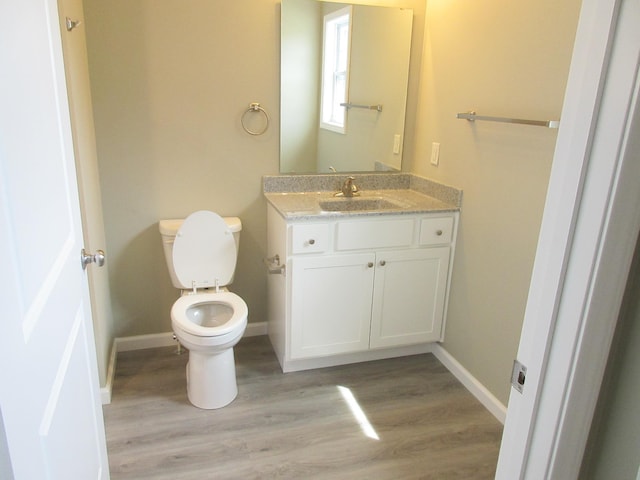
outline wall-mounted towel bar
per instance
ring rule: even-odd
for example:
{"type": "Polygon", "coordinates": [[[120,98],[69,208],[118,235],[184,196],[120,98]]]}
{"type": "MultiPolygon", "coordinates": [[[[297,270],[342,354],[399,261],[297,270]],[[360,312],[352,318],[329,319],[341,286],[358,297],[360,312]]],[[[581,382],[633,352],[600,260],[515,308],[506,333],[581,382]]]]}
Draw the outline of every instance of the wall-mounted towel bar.
{"type": "Polygon", "coordinates": [[[382,112],[382,105],[364,105],[349,103],[340,103],[340,106],[346,107],[348,109],[353,108],[357,108],[375,110],[379,112],[382,112]]]}
{"type": "Polygon", "coordinates": [[[559,120],[533,120],[501,117],[477,115],[474,111],[463,113],[458,113],[455,118],[464,119],[471,121],[479,120],[484,121],[489,121],[506,123],[530,125],[537,126],[541,126],[549,128],[558,128],[559,124],[559,120]]]}

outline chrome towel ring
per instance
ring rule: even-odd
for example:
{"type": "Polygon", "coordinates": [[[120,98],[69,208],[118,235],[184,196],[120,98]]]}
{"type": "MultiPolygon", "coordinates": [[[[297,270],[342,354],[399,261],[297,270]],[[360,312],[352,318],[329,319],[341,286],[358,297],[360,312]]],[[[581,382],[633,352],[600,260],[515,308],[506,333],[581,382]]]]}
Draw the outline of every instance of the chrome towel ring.
{"type": "Polygon", "coordinates": [[[241,118],[241,123],[243,128],[248,134],[256,136],[264,134],[268,128],[270,119],[268,114],[265,109],[261,107],[260,103],[254,102],[250,103],[248,108],[243,114],[241,118]],[[261,113],[264,115],[265,121],[264,127],[260,130],[252,130],[246,126],[245,122],[247,113],[253,113],[254,112],[261,113]]]}

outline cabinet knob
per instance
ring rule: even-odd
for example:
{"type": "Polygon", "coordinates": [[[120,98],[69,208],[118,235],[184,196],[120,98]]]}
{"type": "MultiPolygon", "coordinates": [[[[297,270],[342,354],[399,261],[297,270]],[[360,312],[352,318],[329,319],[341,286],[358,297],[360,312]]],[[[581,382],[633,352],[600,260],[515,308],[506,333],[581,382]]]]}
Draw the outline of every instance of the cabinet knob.
{"type": "Polygon", "coordinates": [[[380,266],[384,266],[386,265],[386,261],[385,260],[381,260],[379,263],[380,266]]]}
{"type": "Polygon", "coordinates": [[[437,236],[441,236],[443,233],[443,231],[442,230],[438,230],[435,232],[437,236]]]}
{"type": "Polygon", "coordinates": [[[371,268],[375,265],[374,264],[373,262],[368,262],[367,266],[369,267],[367,268],[371,268]]]}
{"type": "Polygon", "coordinates": [[[315,243],[315,239],[309,239],[308,242],[309,245],[314,245],[315,243]]]}

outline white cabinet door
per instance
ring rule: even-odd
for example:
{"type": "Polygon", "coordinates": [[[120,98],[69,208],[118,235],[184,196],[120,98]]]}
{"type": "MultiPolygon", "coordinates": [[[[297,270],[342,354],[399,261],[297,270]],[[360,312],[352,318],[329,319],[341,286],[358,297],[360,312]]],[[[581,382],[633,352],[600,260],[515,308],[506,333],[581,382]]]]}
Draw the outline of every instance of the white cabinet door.
{"type": "Polygon", "coordinates": [[[440,339],[445,304],[450,246],[434,248],[383,252],[378,252],[376,259],[375,278],[370,344],[371,348],[388,347],[436,341],[440,339]]]}
{"type": "Polygon", "coordinates": [[[321,257],[292,258],[291,285],[291,358],[296,359],[329,355],[367,350],[369,345],[370,319],[373,287],[375,254],[371,253],[336,255],[321,257]]]}

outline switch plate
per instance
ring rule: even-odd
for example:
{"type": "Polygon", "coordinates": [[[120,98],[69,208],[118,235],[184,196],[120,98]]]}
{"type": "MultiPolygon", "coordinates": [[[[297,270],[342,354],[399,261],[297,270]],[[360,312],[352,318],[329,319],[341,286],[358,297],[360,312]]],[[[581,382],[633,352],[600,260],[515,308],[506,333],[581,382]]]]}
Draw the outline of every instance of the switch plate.
{"type": "Polygon", "coordinates": [[[400,152],[400,144],[401,136],[400,134],[396,134],[394,135],[393,150],[393,154],[398,155],[400,152]]]}
{"type": "Polygon", "coordinates": [[[439,165],[439,155],[440,143],[434,142],[432,144],[431,160],[430,161],[432,165],[437,166],[439,165]]]}

